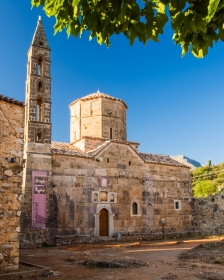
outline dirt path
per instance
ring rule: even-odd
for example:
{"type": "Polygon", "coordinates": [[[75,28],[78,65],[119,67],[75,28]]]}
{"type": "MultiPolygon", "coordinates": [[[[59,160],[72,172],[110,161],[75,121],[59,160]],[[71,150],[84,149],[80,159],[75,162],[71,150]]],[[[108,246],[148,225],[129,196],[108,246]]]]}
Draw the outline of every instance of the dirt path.
{"type": "MultiPolygon", "coordinates": [[[[102,279],[116,279],[120,280],[125,279],[136,279],[141,280],[148,279],[153,280],[166,279],[174,280],[185,279],[196,280],[201,279],[220,280],[224,280],[224,268],[222,263],[211,263],[200,260],[200,254],[205,254],[201,251],[192,258],[188,258],[179,259],[178,256],[181,254],[191,252],[192,249],[202,243],[207,243],[213,241],[217,241],[217,239],[210,240],[189,240],[179,244],[177,241],[157,242],[143,242],[114,244],[91,244],[69,245],[61,247],[32,249],[21,250],[21,260],[37,264],[48,266],[55,271],[59,271],[60,275],[54,278],[63,280],[72,279],[91,279],[95,280],[102,279]],[[92,260],[99,260],[110,261],[119,259],[124,260],[139,260],[147,263],[149,266],[138,268],[101,268],[92,266],[92,260]],[[80,263],[89,259],[90,266],[85,266],[80,263]]],[[[205,248],[205,250],[213,255],[217,253],[217,248],[211,252],[205,248]]],[[[34,279],[47,279],[43,276],[31,278],[34,279]]]]}

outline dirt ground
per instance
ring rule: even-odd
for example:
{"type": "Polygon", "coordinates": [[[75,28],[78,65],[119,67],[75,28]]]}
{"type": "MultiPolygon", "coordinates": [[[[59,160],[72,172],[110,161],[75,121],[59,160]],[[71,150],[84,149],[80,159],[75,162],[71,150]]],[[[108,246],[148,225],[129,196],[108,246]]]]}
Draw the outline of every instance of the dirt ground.
{"type": "MultiPolygon", "coordinates": [[[[52,271],[58,271],[59,275],[51,278],[67,280],[70,279],[91,279],[95,280],[102,279],[116,279],[120,280],[125,279],[135,279],[139,280],[150,279],[154,280],[161,279],[179,280],[185,279],[196,280],[200,279],[219,280],[224,280],[224,241],[223,237],[210,239],[196,240],[168,241],[123,243],[104,244],[90,244],[68,245],[60,247],[29,249],[25,249],[21,250],[21,260],[24,261],[51,267],[52,271]],[[116,260],[128,261],[135,260],[144,262],[148,265],[138,268],[134,267],[124,268],[113,268],[95,267],[93,260],[111,261],[116,260]],[[81,263],[88,260],[88,265],[86,266],[81,263]]],[[[32,280],[47,279],[43,276],[32,277],[32,280]]]]}

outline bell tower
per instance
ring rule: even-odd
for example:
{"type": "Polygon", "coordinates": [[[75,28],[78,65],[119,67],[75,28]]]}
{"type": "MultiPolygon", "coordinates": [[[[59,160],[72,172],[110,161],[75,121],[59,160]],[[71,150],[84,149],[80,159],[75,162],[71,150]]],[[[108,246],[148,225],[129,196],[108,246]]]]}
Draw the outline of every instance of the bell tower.
{"type": "MultiPolygon", "coordinates": [[[[28,52],[27,74],[26,85],[26,117],[25,124],[26,122],[25,139],[25,143],[34,143],[51,144],[51,88],[50,65],[50,51],[42,23],[41,18],[39,17],[35,33],[34,34],[32,42],[28,52]]],[[[45,147],[45,152],[50,152],[50,144],[47,150],[47,147],[45,147]]]]}
{"type": "MultiPolygon", "coordinates": [[[[51,183],[52,170],[51,149],[51,88],[50,65],[50,50],[44,30],[41,17],[39,17],[31,45],[28,51],[27,76],[26,83],[26,96],[25,119],[24,144],[24,151],[23,190],[23,206],[21,218],[21,242],[26,239],[26,233],[32,231],[32,239],[41,232],[46,238],[49,233],[47,229],[54,226],[53,223],[51,207],[52,190],[51,183]]],[[[31,242],[31,240],[26,240],[26,242],[31,242]]]]}

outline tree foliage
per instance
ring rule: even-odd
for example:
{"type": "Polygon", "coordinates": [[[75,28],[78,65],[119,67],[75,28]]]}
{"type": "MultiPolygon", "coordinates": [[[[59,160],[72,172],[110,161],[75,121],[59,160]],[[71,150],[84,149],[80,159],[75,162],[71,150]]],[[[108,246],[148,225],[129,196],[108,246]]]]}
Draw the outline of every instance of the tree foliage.
{"type": "Polygon", "coordinates": [[[193,189],[194,193],[194,196],[198,198],[205,198],[210,195],[216,194],[218,192],[217,187],[212,181],[206,180],[205,181],[201,181],[195,185],[193,189]]]}
{"type": "Polygon", "coordinates": [[[192,171],[192,183],[194,195],[196,197],[203,198],[208,196],[214,194],[218,193],[223,187],[224,189],[224,163],[222,163],[218,165],[209,165],[200,167],[192,171]]]}
{"type": "Polygon", "coordinates": [[[158,43],[160,34],[163,34],[165,24],[170,20],[173,31],[173,40],[176,45],[180,44],[182,49],[182,57],[189,51],[198,58],[203,58],[208,52],[208,48],[213,46],[213,42],[224,41],[224,0],[160,0],[96,0],[32,0],[32,7],[37,7],[42,6],[47,16],[54,16],[56,20],[54,27],[55,33],[65,28],[68,35],[79,36],[85,31],[90,31],[90,39],[96,37],[99,44],[105,43],[108,47],[110,44],[110,37],[114,34],[124,34],[132,45],[136,38],[145,45],[150,39],[158,43]]]}

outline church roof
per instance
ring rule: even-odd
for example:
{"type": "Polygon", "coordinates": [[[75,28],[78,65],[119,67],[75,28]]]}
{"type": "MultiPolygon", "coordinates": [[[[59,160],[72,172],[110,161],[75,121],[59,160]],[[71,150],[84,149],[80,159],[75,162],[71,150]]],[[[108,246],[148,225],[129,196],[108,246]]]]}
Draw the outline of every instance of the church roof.
{"type": "Polygon", "coordinates": [[[108,99],[122,102],[126,109],[128,108],[126,103],[122,100],[118,98],[113,97],[107,94],[99,92],[99,89],[96,93],[92,93],[88,95],[73,101],[69,106],[70,107],[74,105],[76,103],[81,100],[81,101],[85,101],[98,98],[106,98],[108,99]]]}
{"type": "Polygon", "coordinates": [[[173,159],[167,155],[152,154],[144,153],[138,153],[139,155],[145,162],[150,163],[160,164],[176,166],[187,167],[186,165],[179,162],[173,159]]]}
{"type": "Polygon", "coordinates": [[[74,156],[85,157],[90,158],[92,157],[82,151],[78,148],[68,143],[58,142],[51,142],[51,150],[52,154],[61,154],[65,155],[74,156]]]}
{"type": "Polygon", "coordinates": [[[20,100],[16,100],[13,98],[11,98],[7,96],[5,96],[1,94],[0,95],[0,100],[2,100],[6,102],[16,104],[14,105],[24,106],[24,102],[18,101],[20,100]]]}
{"type": "MultiPolygon", "coordinates": [[[[107,146],[112,142],[114,143],[127,144],[129,143],[126,143],[128,142],[115,140],[114,139],[112,140],[108,140],[103,143],[100,146],[93,150],[86,153],[82,151],[78,148],[73,145],[68,143],[56,142],[51,142],[51,148],[52,154],[58,154],[72,156],[84,157],[89,158],[93,158],[107,146]]],[[[190,168],[184,164],[181,163],[176,161],[170,157],[166,155],[152,154],[135,152],[145,161],[143,162],[149,163],[167,165],[174,166],[183,167],[190,168]]]]}

